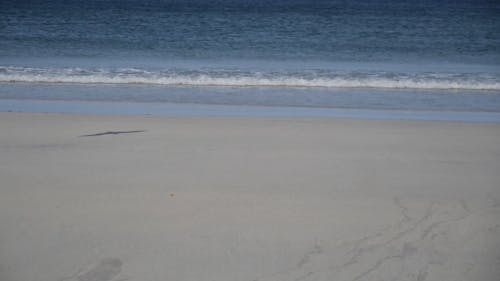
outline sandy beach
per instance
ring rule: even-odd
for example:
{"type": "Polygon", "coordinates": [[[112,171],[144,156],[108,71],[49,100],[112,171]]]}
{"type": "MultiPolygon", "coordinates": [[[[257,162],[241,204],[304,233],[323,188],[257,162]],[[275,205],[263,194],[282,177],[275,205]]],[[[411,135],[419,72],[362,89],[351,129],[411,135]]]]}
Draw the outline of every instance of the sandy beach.
{"type": "Polygon", "coordinates": [[[0,281],[160,281],[199,281],[336,280],[495,281],[500,275],[500,123],[483,123],[316,118],[119,116],[2,112],[0,119],[0,281]]]}

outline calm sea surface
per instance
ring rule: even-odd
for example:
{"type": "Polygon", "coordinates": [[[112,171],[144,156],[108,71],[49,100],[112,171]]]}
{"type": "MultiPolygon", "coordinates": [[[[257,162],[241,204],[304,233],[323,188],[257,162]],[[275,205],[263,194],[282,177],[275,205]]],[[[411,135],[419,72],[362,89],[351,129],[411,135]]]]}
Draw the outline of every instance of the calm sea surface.
{"type": "Polygon", "coordinates": [[[170,1],[166,0],[15,1],[3,0],[0,4],[0,110],[9,110],[4,101],[21,100],[98,101],[191,104],[211,104],[257,106],[291,106],[296,107],[469,112],[500,112],[500,1],[422,1],[386,0],[382,1],[228,0],[217,1],[199,0],[170,1]]]}

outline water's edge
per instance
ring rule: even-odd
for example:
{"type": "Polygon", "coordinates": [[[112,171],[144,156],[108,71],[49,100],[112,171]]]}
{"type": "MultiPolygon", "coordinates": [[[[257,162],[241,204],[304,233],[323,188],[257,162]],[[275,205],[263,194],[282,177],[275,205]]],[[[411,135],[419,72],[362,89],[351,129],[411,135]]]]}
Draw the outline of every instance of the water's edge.
{"type": "Polygon", "coordinates": [[[376,119],[399,120],[453,121],[472,122],[491,122],[500,123],[500,113],[490,112],[469,112],[435,111],[395,110],[345,109],[337,108],[278,107],[270,106],[215,105],[203,104],[148,103],[120,102],[58,101],[24,100],[16,100],[0,99],[0,112],[22,112],[45,113],[90,114],[119,115],[150,115],[173,116],[219,116],[236,117],[240,116],[281,117],[310,117],[333,118],[376,119]]]}

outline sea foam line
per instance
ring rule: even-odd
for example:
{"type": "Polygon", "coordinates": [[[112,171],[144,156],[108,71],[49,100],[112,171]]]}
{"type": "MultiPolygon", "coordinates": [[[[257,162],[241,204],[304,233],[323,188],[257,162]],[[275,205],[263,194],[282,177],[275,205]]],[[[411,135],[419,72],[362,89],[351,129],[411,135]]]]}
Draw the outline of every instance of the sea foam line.
{"type": "Polygon", "coordinates": [[[69,69],[47,69],[8,67],[0,67],[0,82],[9,83],[19,82],[26,83],[67,83],[90,84],[140,84],[178,86],[220,86],[243,87],[303,87],[348,88],[383,88],[406,89],[446,89],[469,90],[500,90],[500,78],[493,77],[459,76],[436,74],[432,75],[426,74],[414,75],[400,74],[372,73],[368,74],[350,73],[320,75],[315,76],[308,73],[279,74],[273,73],[263,74],[259,72],[237,72],[233,73],[226,71],[201,72],[193,71],[159,71],[155,72],[134,69],[112,70],[83,70],[75,68],[69,69]]]}

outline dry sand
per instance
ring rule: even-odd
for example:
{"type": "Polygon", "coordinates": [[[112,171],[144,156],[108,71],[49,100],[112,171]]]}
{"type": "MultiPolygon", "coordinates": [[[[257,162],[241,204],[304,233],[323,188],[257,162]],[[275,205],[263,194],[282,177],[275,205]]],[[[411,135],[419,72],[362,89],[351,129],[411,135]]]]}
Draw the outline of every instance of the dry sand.
{"type": "Polygon", "coordinates": [[[306,118],[102,116],[17,113],[0,113],[0,281],[116,281],[121,280],[154,281],[353,280],[452,280],[497,281],[500,275],[500,124],[306,118]],[[100,134],[110,131],[143,131],[118,134],[100,134]]]}

